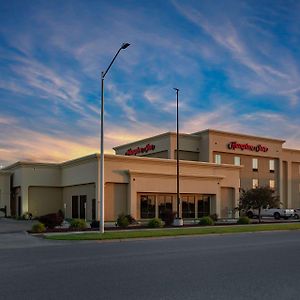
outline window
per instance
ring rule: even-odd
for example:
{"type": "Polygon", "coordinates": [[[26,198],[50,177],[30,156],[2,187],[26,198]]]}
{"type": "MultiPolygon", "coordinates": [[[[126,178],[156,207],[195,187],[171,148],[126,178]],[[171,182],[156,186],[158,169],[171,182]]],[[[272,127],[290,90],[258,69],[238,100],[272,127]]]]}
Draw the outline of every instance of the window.
{"type": "Polygon", "coordinates": [[[80,195],[80,219],[86,219],[86,206],[87,196],[85,195],[80,195]]]}
{"type": "Polygon", "coordinates": [[[160,195],[157,197],[158,213],[158,217],[161,218],[162,218],[164,214],[168,211],[171,211],[172,213],[172,207],[173,197],[170,195],[160,195]]]}
{"type": "Polygon", "coordinates": [[[78,196],[72,196],[72,218],[78,218],[78,196]]]}
{"type": "Polygon", "coordinates": [[[257,158],[253,158],[252,161],[252,167],[253,171],[257,171],[258,169],[258,159],[257,158]]]}
{"type": "Polygon", "coordinates": [[[210,214],[210,196],[200,196],[200,198],[198,198],[198,218],[205,216],[211,215],[210,214]]]}
{"type": "Polygon", "coordinates": [[[272,173],[274,173],[275,169],[275,161],[273,160],[269,160],[269,171],[272,173]]]}
{"type": "Polygon", "coordinates": [[[96,199],[92,199],[92,220],[96,220],[96,199]]]}
{"type": "Polygon", "coordinates": [[[182,217],[185,218],[195,218],[195,197],[193,196],[182,196],[182,217]]]}
{"type": "Polygon", "coordinates": [[[149,195],[141,195],[140,202],[140,212],[141,218],[154,218],[155,216],[155,196],[149,195]]]}
{"type": "Polygon", "coordinates": [[[271,179],[269,181],[269,186],[271,189],[275,189],[275,180],[271,179]]]}
{"type": "Polygon", "coordinates": [[[215,163],[217,164],[221,164],[221,155],[220,154],[216,154],[215,157],[215,163]]]}
{"type": "Polygon", "coordinates": [[[258,186],[258,179],[252,179],[252,188],[257,188],[258,186]]]}
{"type": "Polygon", "coordinates": [[[240,166],[241,162],[241,161],[240,157],[235,156],[234,159],[234,165],[240,166]]]}

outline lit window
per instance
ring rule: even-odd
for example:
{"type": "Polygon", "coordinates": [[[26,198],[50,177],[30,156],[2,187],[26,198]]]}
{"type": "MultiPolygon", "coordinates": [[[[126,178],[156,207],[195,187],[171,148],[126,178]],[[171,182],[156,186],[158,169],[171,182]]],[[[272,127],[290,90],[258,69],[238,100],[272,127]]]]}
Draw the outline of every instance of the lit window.
{"type": "Polygon", "coordinates": [[[269,186],[271,189],[275,189],[275,180],[271,179],[269,181],[269,186]]]}
{"type": "Polygon", "coordinates": [[[257,171],[258,169],[258,159],[257,158],[253,158],[252,161],[252,167],[253,171],[257,171]]]}
{"type": "Polygon", "coordinates": [[[269,160],[269,168],[270,172],[274,172],[275,170],[275,161],[273,160],[269,160]]]}
{"type": "Polygon", "coordinates": [[[252,188],[257,188],[258,186],[258,179],[252,179],[252,188]]]}
{"type": "Polygon", "coordinates": [[[221,164],[221,155],[220,154],[216,154],[215,157],[215,163],[217,164],[221,164]]]}
{"type": "Polygon", "coordinates": [[[235,156],[234,159],[234,165],[240,166],[241,161],[240,157],[235,156]]]}

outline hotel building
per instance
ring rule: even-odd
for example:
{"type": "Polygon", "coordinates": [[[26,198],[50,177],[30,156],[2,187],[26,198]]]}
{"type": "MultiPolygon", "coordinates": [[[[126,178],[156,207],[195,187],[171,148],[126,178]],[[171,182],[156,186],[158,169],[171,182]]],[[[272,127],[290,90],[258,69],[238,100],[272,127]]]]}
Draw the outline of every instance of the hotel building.
{"type": "MultiPolygon", "coordinates": [[[[271,186],[279,196],[283,207],[292,208],[300,208],[300,151],[283,148],[284,140],[254,136],[209,129],[191,134],[179,134],[179,140],[181,216],[185,219],[192,219],[215,213],[222,218],[231,218],[237,216],[235,209],[237,205],[241,189],[247,189],[258,186],[271,186]]],[[[147,219],[161,216],[165,209],[176,211],[176,133],[168,132],[114,148],[116,155],[105,155],[105,221],[114,221],[120,213],[130,214],[137,219],[147,219]]],[[[7,206],[8,215],[18,216],[28,211],[36,216],[63,210],[68,218],[83,218],[91,220],[98,218],[97,202],[99,189],[99,167],[100,159],[98,153],[77,159],[58,164],[23,162],[18,162],[0,171],[0,207],[7,206]]]]}

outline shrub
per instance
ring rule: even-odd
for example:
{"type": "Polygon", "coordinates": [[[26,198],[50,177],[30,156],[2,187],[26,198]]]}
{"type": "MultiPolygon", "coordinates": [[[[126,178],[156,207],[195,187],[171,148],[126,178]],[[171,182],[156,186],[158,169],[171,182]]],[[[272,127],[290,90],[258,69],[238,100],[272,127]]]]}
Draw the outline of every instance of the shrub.
{"type": "Polygon", "coordinates": [[[213,219],[209,216],[206,216],[199,219],[199,225],[204,226],[209,226],[214,225],[214,223],[213,219]]]}
{"type": "Polygon", "coordinates": [[[250,220],[247,216],[243,216],[239,218],[237,222],[237,224],[250,224],[250,220]]]}
{"type": "Polygon", "coordinates": [[[119,214],[117,221],[116,220],[116,225],[122,228],[126,228],[128,227],[130,223],[126,215],[122,214],[120,216],[119,214]]]}
{"type": "Polygon", "coordinates": [[[161,219],[159,218],[155,218],[151,219],[148,223],[148,227],[153,228],[159,228],[163,226],[163,223],[161,219]]]}
{"type": "Polygon", "coordinates": [[[64,219],[63,220],[62,216],[56,213],[53,213],[45,215],[39,217],[38,220],[39,222],[44,224],[46,228],[48,228],[52,229],[57,226],[60,226],[62,223],[64,219]]]}
{"type": "Polygon", "coordinates": [[[34,224],[32,227],[32,232],[36,233],[40,233],[45,232],[46,229],[44,224],[42,223],[37,223],[39,224],[34,224]]]}
{"type": "Polygon", "coordinates": [[[136,218],[134,218],[129,214],[130,215],[125,215],[126,219],[127,218],[130,225],[135,224],[137,224],[137,221],[134,219],[136,218]]]}
{"type": "Polygon", "coordinates": [[[174,219],[176,215],[176,213],[171,210],[167,209],[165,209],[161,214],[161,219],[165,224],[167,226],[172,225],[174,221],[174,219]]]}
{"type": "Polygon", "coordinates": [[[90,227],[93,228],[99,228],[100,224],[100,221],[94,220],[90,223],[90,227]]]}
{"type": "Polygon", "coordinates": [[[63,220],[65,216],[64,217],[64,212],[60,209],[57,213],[58,217],[62,218],[63,220]]]}
{"type": "Polygon", "coordinates": [[[85,220],[81,219],[72,219],[70,222],[70,227],[76,229],[85,229],[87,226],[85,220]]]}
{"type": "Polygon", "coordinates": [[[215,214],[211,214],[210,217],[214,222],[218,221],[218,214],[214,213],[215,214]]]}
{"type": "Polygon", "coordinates": [[[31,220],[32,218],[32,213],[28,212],[26,212],[22,215],[22,219],[27,220],[31,220]]]}

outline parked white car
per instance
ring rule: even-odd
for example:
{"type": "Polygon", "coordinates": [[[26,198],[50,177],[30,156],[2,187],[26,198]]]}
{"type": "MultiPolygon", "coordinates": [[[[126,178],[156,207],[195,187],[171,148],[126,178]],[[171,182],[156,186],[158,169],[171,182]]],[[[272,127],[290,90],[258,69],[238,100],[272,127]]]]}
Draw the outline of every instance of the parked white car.
{"type": "MultiPolygon", "coordinates": [[[[268,208],[266,209],[261,209],[261,217],[273,217],[278,220],[278,219],[282,218],[287,219],[292,217],[296,214],[295,213],[294,209],[273,208],[268,208]]],[[[258,217],[258,210],[250,210],[246,213],[249,218],[258,217]]],[[[299,217],[300,215],[300,209],[299,211],[299,217]]]]}
{"type": "Polygon", "coordinates": [[[294,218],[296,219],[300,219],[300,208],[296,208],[298,209],[294,209],[294,218]]]}

